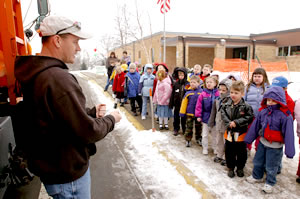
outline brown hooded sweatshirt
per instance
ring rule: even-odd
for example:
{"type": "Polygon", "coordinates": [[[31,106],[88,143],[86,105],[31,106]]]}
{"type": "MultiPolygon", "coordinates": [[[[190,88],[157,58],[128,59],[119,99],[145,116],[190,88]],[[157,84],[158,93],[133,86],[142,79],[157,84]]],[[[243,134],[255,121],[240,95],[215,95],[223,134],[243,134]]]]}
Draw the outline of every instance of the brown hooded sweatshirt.
{"type": "Polygon", "coordinates": [[[15,67],[15,76],[21,85],[24,99],[24,103],[28,111],[29,123],[24,128],[22,144],[29,158],[29,168],[35,175],[40,176],[43,183],[50,184],[59,184],[73,181],[84,175],[89,165],[89,157],[96,153],[96,148],[95,143],[105,137],[114,127],[115,121],[113,116],[109,115],[102,118],[96,118],[96,111],[95,107],[91,110],[85,108],[86,101],[81,88],[75,77],[69,73],[66,65],[61,61],[55,58],[42,56],[21,56],[16,58],[15,67]]]}

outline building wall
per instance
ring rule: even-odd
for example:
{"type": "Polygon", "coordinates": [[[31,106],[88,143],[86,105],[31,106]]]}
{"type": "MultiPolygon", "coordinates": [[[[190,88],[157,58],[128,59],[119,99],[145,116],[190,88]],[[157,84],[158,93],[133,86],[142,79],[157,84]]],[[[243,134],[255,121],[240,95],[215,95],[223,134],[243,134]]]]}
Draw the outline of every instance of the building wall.
{"type": "Polygon", "coordinates": [[[233,55],[233,48],[226,48],[226,53],[225,58],[228,59],[232,59],[233,55]]]}
{"type": "Polygon", "coordinates": [[[167,47],[166,50],[166,63],[168,67],[170,72],[173,72],[173,70],[176,66],[176,47],[167,47]]]}
{"type": "Polygon", "coordinates": [[[208,64],[213,65],[214,55],[214,48],[207,48],[193,47],[189,47],[188,53],[189,52],[188,61],[188,65],[187,67],[191,68],[196,64],[200,64],[202,67],[204,64],[208,64]]]}
{"type": "Polygon", "coordinates": [[[277,53],[277,48],[276,46],[260,45],[256,45],[255,48],[255,54],[260,60],[265,61],[275,61],[277,60],[276,51],[277,53]]]}

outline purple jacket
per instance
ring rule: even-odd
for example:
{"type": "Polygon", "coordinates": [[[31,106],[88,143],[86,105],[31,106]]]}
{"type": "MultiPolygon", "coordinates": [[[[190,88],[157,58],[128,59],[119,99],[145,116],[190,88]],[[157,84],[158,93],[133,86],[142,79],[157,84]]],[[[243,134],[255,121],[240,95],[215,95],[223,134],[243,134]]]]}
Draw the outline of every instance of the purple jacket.
{"type": "Polygon", "coordinates": [[[286,105],[285,94],[281,87],[270,87],[265,93],[263,97],[262,106],[263,108],[258,114],[248,131],[246,137],[245,135],[244,141],[249,144],[253,142],[258,136],[263,136],[269,143],[276,142],[280,142],[285,144],[285,153],[288,158],[292,158],[295,154],[294,137],[293,120],[292,115],[288,113],[288,110],[286,105]],[[266,106],[266,101],[268,97],[276,101],[279,104],[270,106],[266,106]]]}
{"type": "Polygon", "coordinates": [[[200,118],[201,118],[201,121],[207,124],[210,117],[210,115],[212,108],[213,103],[215,99],[219,96],[219,92],[217,88],[210,90],[205,88],[201,94],[198,98],[195,111],[195,117],[200,118]]]}
{"type": "Polygon", "coordinates": [[[202,91],[203,91],[201,87],[199,86],[197,89],[193,90],[187,90],[187,91],[183,98],[180,109],[180,117],[184,117],[185,115],[190,116],[194,116],[195,112],[195,108],[197,101],[198,98],[202,91]]]}

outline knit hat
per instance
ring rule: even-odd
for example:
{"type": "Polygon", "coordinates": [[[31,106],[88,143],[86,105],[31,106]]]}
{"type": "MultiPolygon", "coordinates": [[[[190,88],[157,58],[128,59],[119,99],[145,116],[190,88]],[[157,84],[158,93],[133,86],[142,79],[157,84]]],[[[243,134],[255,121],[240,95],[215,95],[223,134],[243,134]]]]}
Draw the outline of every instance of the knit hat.
{"type": "Polygon", "coordinates": [[[275,77],[272,81],[272,86],[278,86],[283,88],[287,88],[288,84],[288,81],[285,77],[281,76],[277,76],[279,77],[275,77]]]}
{"type": "Polygon", "coordinates": [[[226,79],[224,79],[221,81],[220,81],[219,85],[223,85],[226,86],[227,90],[229,91],[232,84],[232,80],[230,79],[224,78],[226,79]]]}

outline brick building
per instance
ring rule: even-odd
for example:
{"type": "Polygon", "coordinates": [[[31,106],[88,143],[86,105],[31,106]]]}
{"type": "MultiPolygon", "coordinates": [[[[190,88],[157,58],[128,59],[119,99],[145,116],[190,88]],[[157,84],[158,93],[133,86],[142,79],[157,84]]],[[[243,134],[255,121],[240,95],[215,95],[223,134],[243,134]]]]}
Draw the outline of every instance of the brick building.
{"type": "MultiPolygon", "coordinates": [[[[166,62],[171,70],[176,66],[192,67],[196,64],[203,65],[207,63],[212,65],[214,58],[230,59],[232,58],[253,59],[257,58],[262,61],[276,61],[284,59],[287,63],[290,71],[300,71],[300,28],[298,29],[294,29],[267,33],[259,34],[252,34],[247,36],[208,34],[183,33],[179,32],[166,32],[166,62]]],[[[163,59],[163,32],[158,32],[141,40],[132,42],[121,48],[116,48],[115,51],[118,57],[121,57],[123,50],[126,50],[131,57],[133,61],[137,61],[142,64],[146,64],[148,62],[161,62],[163,59]]]]}

